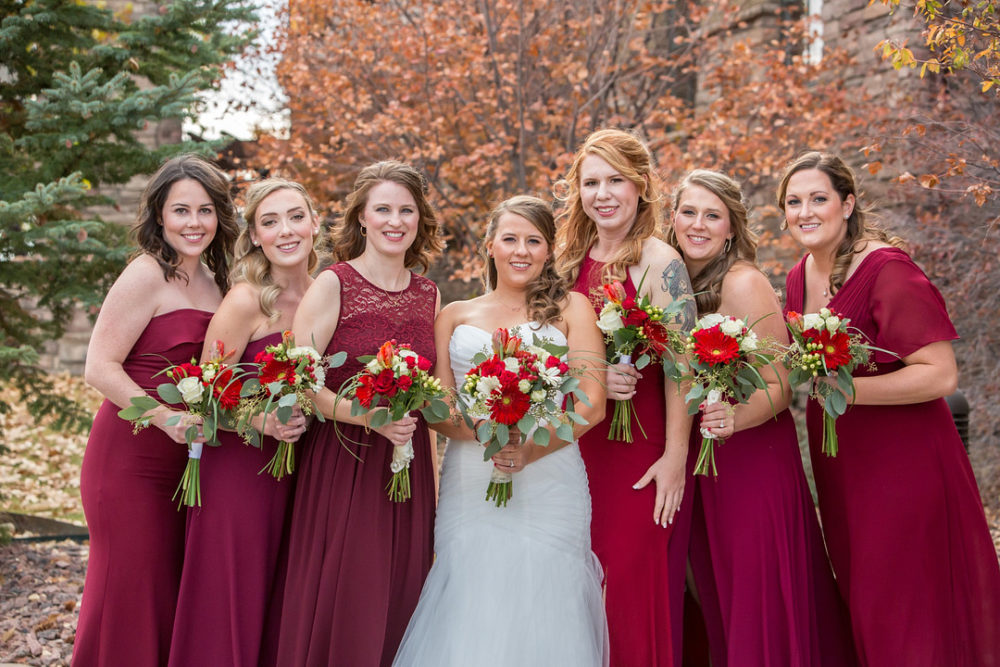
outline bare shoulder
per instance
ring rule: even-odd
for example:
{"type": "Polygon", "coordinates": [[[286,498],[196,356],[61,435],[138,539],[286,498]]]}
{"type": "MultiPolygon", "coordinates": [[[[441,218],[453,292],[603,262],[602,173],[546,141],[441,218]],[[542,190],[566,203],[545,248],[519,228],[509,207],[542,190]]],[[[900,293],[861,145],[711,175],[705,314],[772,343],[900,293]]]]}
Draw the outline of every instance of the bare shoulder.
{"type": "Polygon", "coordinates": [[[727,273],[722,284],[723,298],[732,297],[748,296],[763,292],[769,294],[774,294],[774,290],[765,274],[756,266],[744,261],[739,261],[734,264],[727,273]]]}
{"type": "Polygon", "coordinates": [[[650,267],[652,273],[654,269],[659,268],[660,272],[675,261],[682,261],[681,256],[677,250],[659,238],[652,237],[643,242],[640,264],[650,267]]]}
{"type": "Polygon", "coordinates": [[[231,287],[220,306],[220,310],[224,309],[232,315],[251,317],[260,314],[260,289],[246,282],[238,282],[231,287]]]}
{"type": "Polygon", "coordinates": [[[105,306],[121,304],[128,310],[146,310],[153,315],[158,310],[163,293],[167,285],[162,269],[154,258],[144,253],[127,264],[110,289],[105,301],[105,306]]]}
{"type": "Polygon", "coordinates": [[[442,308],[438,318],[443,324],[448,324],[452,329],[460,324],[471,323],[479,318],[483,315],[487,305],[482,296],[467,300],[453,301],[442,308]]]}
{"type": "Polygon", "coordinates": [[[596,320],[596,315],[593,305],[589,299],[581,293],[573,291],[568,294],[564,308],[564,312],[567,318],[581,318],[589,320],[596,320]]]}

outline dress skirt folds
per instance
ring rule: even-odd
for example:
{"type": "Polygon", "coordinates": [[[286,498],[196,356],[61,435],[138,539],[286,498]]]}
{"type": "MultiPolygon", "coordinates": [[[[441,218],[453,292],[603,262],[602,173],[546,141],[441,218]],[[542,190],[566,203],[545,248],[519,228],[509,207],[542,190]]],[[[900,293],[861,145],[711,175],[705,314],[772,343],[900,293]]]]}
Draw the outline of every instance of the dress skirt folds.
{"type": "MultiPolygon", "coordinates": [[[[328,421],[312,424],[302,441],[290,533],[288,562],[276,664],[291,667],[338,665],[373,667],[391,664],[433,559],[434,477],[428,428],[421,417],[413,438],[415,456],[410,467],[412,498],[405,502],[391,502],[386,493],[393,444],[372,430],[328,421]]],[[[368,282],[349,263],[337,263],[328,269],[336,272],[341,282],[341,307],[337,328],[325,354],[347,351],[347,363],[327,373],[326,385],[334,391],[363,367],[356,357],[375,354],[387,339],[410,344],[414,351],[432,361],[436,358],[433,333],[437,289],[430,280],[413,274],[406,290],[390,293],[368,282]]]]}
{"type": "MultiPolygon", "coordinates": [[[[861,661],[865,666],[904,665],[911,667],[995,667],[1000,664],[1000,571],[973,472],[944,399],[903,405],[855,405],[836,421],[840,450],[834,459],[821,454],[822,408],[811,401],[808,410],[809,441],[823,527],[837,582],[850,613],[855,641],[861,661]]],[[[900,359],[931,343],[957,338],[940,293],[902,250],[885,247],[871,252],[829,302],[829,308],[847,317],[879,347],[896,353],[898,357],[876,352],[874,370],[858,369],[857,376],[888,373],[903,367],[900,359]]],[[[805,297],[804,258],[787,277],[787,310],[801,312],[805,297]]]]}
{"type": "MultiPolygon", "coordinates": [[[[133,424],[117,417],[118,407],[106,399],[95,417],[82,464],[81,495],[90,535],[90,553],[74,649],[73,664],[79,667],[97,666],[154,667],[167,663],[184,550],[185,516],[172,497],[186,465],[187,449],[153,426],[133,434],[133,424]]],[[[199,358],[211,312],[182,308],[152,318],[122,364],[127,375],[154,397],[156,386],[166,380],[153,376],[167,366],[199,358]]]]}

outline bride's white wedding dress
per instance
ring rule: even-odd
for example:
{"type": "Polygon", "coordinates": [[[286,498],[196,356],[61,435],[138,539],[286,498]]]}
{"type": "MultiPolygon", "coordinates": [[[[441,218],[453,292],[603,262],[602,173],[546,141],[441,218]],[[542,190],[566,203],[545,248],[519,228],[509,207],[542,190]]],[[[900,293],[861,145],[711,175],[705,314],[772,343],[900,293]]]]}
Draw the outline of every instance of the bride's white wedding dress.
{"type": "MultiPolygon", "coordinates": [[[[586,471],[576,442],[545,456],[513,475],[513,495],[506,507],[498,507],[484,499],[494,463],[483,460],[484,448],[474,441],[449,441],[443,464],[435,529],[436,558],[393,665],[404,667],[466,667],[595,666],[608,664],[607,626],[602,601],[600,564],[591,550],[590,531],[591,507],[586,471]]],[[[491,333],[465,323],[456,327],[449,344],[451,364],[458,386],[472,363],[473,355],[490,347],[491,333]]],[[[547,324],[533,333],[563,345],[566,338],[555,328],[547,324]]],[[[531,342],[528,325],[521,325],[517,334],[531,342]]]]}

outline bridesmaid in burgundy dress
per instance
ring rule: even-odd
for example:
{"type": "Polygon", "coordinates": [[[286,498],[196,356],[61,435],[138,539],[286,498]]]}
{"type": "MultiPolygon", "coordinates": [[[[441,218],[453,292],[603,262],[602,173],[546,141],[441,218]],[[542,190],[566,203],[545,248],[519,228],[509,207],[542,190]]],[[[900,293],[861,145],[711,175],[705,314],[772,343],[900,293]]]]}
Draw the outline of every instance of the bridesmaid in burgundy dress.
{"type": "Polygon", "coordinates": [[[152,394],[163,377],[152,377],[167,365],[189,361],[200,354],[208,322],[228,287],[227,257],[237,233],[237,216],[225,174],[199,156],[186,155],[166,161],[147,185],[133,232],[140,250],[111,287],[97,319],[86,358],[86,380],[107,398],[96,415],[82,464],[81,494],[90,534],[90,555],[74,649],[73,664],[82,667],[93,665],[151,666],[166,665],[183,558],[185,516],[171,499],[186,464],[185,429],[197,419],[164,405],[152,412],[152,427],[134,434],[132,424],[117,417],[118,409],[129,406],[131,397],[152,394]],[[180,415],[183,423],[167,427],[169,417],[180,415]]]}
{"type": "MultiPolygon", "coordinates": [[[[678,635],[683,597],[685,553],[676,563],[667,557],[675,516],[683,499],[690,420],[683,399],[672,382],[667,389],[662,368],[655,364],[639,371],[620,363],[607,373],[607,399],[633,399],[647,437],[633,429],[634,443],[607,441],[612,412],[610,405],[605,420],[580,438],[580,448],[588,473],[592,502],[592,546],[604,569],[612,666],[668,666],[679,663],[679,641],[675,647],[671,635],[678,635]]],[[[661,220],[661,194],[648,146],[627,131],[608,129],[592,133],[579,150],[564,183],[567,205],[560,217],[558,269],[574,290],[593,298],[595,309],[601,309],[601,284],[613,278],[620,279],[631,297],[645,273],[644,289],[654,304],[665,306],[677,299],[691,296],[687,271],[677,252],[655,236],[661,220]]],[[[683,326],[693,325],[694,305],[691,301],[683,326]]]]}
{"type": "Polygon", "coordinates": [[[885,232],[867,222],[860,207],[852,171],[836,156],[815,152],[802,155],[787,168],[777,196],[792,237],[809,252],[787,277],[787,310],[810,314],[825,306],[845,316],[876,345],[899,355],[875,354],[875,370],[857,369],[853,405],[836,421],[840,450],[834,459],[821,453],[822,408],[811,400],[808,409],[809,441],[823,527],[837,582],[849,610],[856,646],[863,665],[979,667],[1000,665],[1000,571],[973,474],[943,396],[955,391],[957,370],[950,341],[957,337],[937,288],[885,232]]]}
{"type": "MultiPolygon", "coordinates": [[[[283,544],[294,478],[275,479],[270,473],[259,474],[276,451],[278,440],[295,442],[305,430],[305,418],[298,409],[286,425],[272,415],[266,421],[262,448],[249,447],[236,432],[220,433],[220,447],[206,448],[202,457],[201,480],[203,507],[188,509],[185,557],[170,654],[170,664],[182,667],[195,664],[245,666],[274,663],[274,656],[260,653],[263,646],[273,651],[276,643],[276,623],[267,629],[275,636],[263,637],[269,604],[274,600],[273,618],[278,618],[284,571],[279,569],[279,547],[283,544]]],[[[245,226],[237,241],[232,287],[209,324],[203,358],[211,357],[217,340],[240,361],[249,363],[268,345],[280,343],[283,331],[291,329],[297,306],[313,280],[309,275],[319,261],[312,244],[320,228],[311,198],[300,184],[280,179],[268,179],[251,185],[246,193],[245,226]]]]}
{"type": "Polygon", "coordinates": [[[303,440],[290,533],[288,568],[280,627],[277,664],[290,666],[341,665],[372,667],[392,662],[432,562],[436,451],[423,417],[409,417],[376,429],[366,428],[367,416],[350,416],[350,400],[337,401],[336,389],[363,367],[356,357],[374,354],[387,339],[410,343],[416,352],[434,362],[433,322],[440,303],[437,288],[431,281],[409,270],[419,265],[426,271],[431,253],[441,248],[436,215],[427,201],[425,180],[414,168],[402,163],[387,160],[362,169],[348,198],[345,215],[331,233],[336,264],[321,273],[304,296],[293,323],[297,341],[309,341],[328,354],[346,350],[348,363],[328,373],[325,389],[316,395],[316,404],[329,421],[314,424],[303,440]],[[410,466],[412,498],[399,504],[389,500],[386,492],[393,446],[404,446],[411,437],[416,455],[410,466]]]}
{"type": "MultiPolygon", "coordinates": [[[[856,665],[849,627],[828,561],[811,496],[802,467],[794,422],[787,408],[791,397],[786,372],[780,364],[760,371],[768,383],[767,392],[757,392],[747,404],[734,406],[724,403],[707,406],[693,426],[689,460],[692,466],[701,440],[701,425],[725,441],[716,448],[717,477],[698,475],[688,491],[693,500],[690,564],[704,618],[712,664],[716,667],[856,665]]],[[[700,316],[717,312],[754,322],[759,337],[788,343],[778,298],[764,274],[756,266],[757,236],[748,224],[747,209],[738,183],[715,171],[697,170],[687,175],[675,192],[673,221],[666,240],[681,252],[691,277],[700,316]]]]}

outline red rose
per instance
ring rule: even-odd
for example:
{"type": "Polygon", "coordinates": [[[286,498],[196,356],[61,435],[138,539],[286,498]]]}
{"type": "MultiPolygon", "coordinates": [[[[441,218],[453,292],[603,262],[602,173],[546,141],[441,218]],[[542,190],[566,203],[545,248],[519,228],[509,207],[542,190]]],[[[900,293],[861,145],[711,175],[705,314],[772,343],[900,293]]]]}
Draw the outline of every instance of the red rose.
{"type": "Polygon", "coordinates": [[[417,362],[416,358],[412,356],[403,357],[404,362],[409,369],[415,368],[417,362]]]}
{"type": "Polygon", "coordinates": [[[417,367],[422,371],[429,371],[431,368],[431,361],[425,357],[419,356],[417,359],[417,367]]]}
{"type": "Polygon", "coordinates": [[[392,370],[388,369],[384,369],[374,379],[372,387],[375,393],[391,397],[396,394],[396,387],[392,370]]]}
{"type": "Polygon", "coordinates": [[[627,311],[628,310],[635,308],[636,304],[635,299],[631,297],[628,297],[621,302],[622,307],[627,311]]]}
{"type": "Polygon", "coordinates": [[[649,316],[646,312],[640,309],[634,309],[629,311],[622,320],[625,326],[643,326],[649,316]]]}
{"type": "Polygon", "coordinates": [[[545,368],[550,368],[557,367],[561,363],[559,358],[554,355],[551,355],[546,359],[545,364],[545,368]]]}
{"type": "Polygon", "coordinates": [[[255,357],[254,362],[258,364],[265,364],[269,362],[274,360],[274,354],[265,350],[257,353],[255,357]]]}
{"type": "Polygon", "coordinates": [[[736,339],[721,332],[720,324],[707,329],[699,330],[692,333],[695,340],[694,353],[700,362],[713,366],[727,363],[739,357],[739,344],[736,339]]]}
{"type": "Polygon", "coordinates": [[[569,371],[569,367],[566,363],[562,362],[560,362],[558,366],[559,370],[561,374],[565,374],[569,371]]]}
{"type": "Polygon", "coordinates": [[[195,364],[184,362],[171,369],[171,375],[173,378],[178,380],[187,377],[202,377],[202,371],[201,367],[195,364]]]}
{"type": "Polygon", "coordinates": [[[400,376],[396,382],[398,389],[403,392],[409,390],[413,383],[412,377],[405,375],[400,376]]]}

